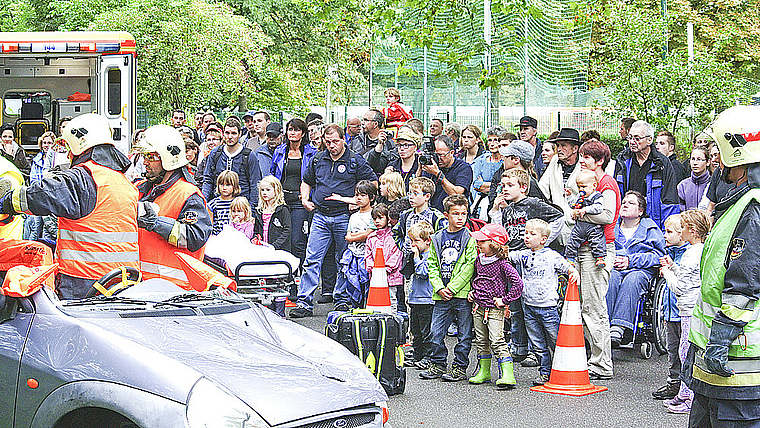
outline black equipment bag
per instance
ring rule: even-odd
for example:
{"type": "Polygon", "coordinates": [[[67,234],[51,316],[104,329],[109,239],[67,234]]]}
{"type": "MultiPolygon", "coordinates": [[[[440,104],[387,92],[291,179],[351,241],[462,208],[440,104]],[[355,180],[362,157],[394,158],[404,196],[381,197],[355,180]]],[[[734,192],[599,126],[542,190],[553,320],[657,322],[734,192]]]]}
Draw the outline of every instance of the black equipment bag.
{"type": "Polygon", "coordinates": [[[364,309],[356,309],[350,312],[331,312],[328,316],[328,323],[326,327],[326,335],[344,346],[361,360],[376,377],[389,396],[405,392],[406,372],[404,366],[404,354],[401,345],[405,344],[406,334],[404,328],[405,324],[403,318],[389,314],[375,312],[364,309]]]}

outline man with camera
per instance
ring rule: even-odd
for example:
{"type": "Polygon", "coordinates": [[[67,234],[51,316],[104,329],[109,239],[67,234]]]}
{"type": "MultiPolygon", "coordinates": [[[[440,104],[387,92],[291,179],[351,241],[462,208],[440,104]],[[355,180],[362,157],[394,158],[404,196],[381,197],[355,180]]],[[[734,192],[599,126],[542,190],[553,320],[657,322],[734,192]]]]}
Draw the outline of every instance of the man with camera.
{"type": "Polygon", "coordinates": [[[386,172],[395,171],[401,173],[407,192],[410,180],[418,175],[420,165],[418,161],[417,151],[422,141],[423,137],[409,127],[405,125],[398,128],[396,140],[396,150],[384,150],[381,144],[376,145],[374,149],[369,151],[367,155],[367,161],[372,168],[379,176],[386,172]]]}
{"type": "Polygon", "coordinates": [[[443,199],[449,195],[458,194],[468,196],[473,177],[471,166],[461,159],[454,156],[454,151],[458,148],[451,138],[445,135],[441,135],[434,140],[435,152],[431,153],[424,153],[420,157],[422,176],[432,179],[436,186],[434,194],[429,205],[443,212],[443,199]]]}

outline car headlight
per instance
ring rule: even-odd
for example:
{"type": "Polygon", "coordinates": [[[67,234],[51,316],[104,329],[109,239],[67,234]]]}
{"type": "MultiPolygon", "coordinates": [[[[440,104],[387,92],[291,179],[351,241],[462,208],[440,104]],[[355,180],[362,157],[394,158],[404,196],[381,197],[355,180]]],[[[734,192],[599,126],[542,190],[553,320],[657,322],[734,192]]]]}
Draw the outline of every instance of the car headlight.
{"type": "Polygon", "coordinates": [[[186,416],[190,428],[223,428],[227,427],[244,428],[266,428],[270,427],[255,411],[235,396],[226,392],[205,378],[201,378],[193,387],[190,392],[187,405],[186,416]]]}

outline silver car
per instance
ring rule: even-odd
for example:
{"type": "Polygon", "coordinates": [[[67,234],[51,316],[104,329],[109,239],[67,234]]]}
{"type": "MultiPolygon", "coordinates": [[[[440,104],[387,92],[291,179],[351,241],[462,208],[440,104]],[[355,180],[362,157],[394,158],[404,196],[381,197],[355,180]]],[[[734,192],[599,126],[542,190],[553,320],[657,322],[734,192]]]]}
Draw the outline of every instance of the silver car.
{"type": "Polygon", "coordinates": [[[325,428],[388,427],[387,395],[366,367],[341,345],[313,331],[286,320],[258,304],[248,302],[231,292],[187,293],[165,280],[153,279],[138,283],[109,298],[101,296],[75,301],[61,301],[47,287],[26,298],[7,298],[0,309],[0,427],[190,427],[302,427],[325,428]]]}

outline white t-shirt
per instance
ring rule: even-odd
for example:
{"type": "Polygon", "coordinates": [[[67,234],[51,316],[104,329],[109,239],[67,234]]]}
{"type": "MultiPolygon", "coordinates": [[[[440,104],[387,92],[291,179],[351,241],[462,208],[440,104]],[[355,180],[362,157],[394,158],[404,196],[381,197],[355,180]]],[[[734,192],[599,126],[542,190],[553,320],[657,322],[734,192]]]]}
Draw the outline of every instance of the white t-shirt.
{"type": "MultiPolygon", "coordinates": [[[[371,211],[365,212],[367,213],[357,212],[351,215],[349,219],[347,232],[352,233],[361,232],[374,227],[374,223],[371,215],[371,211]]],[[[365,254],[365,241],[348,242],[348,248],[353,252],[355,256],[364,258],[365,254]]]]}

